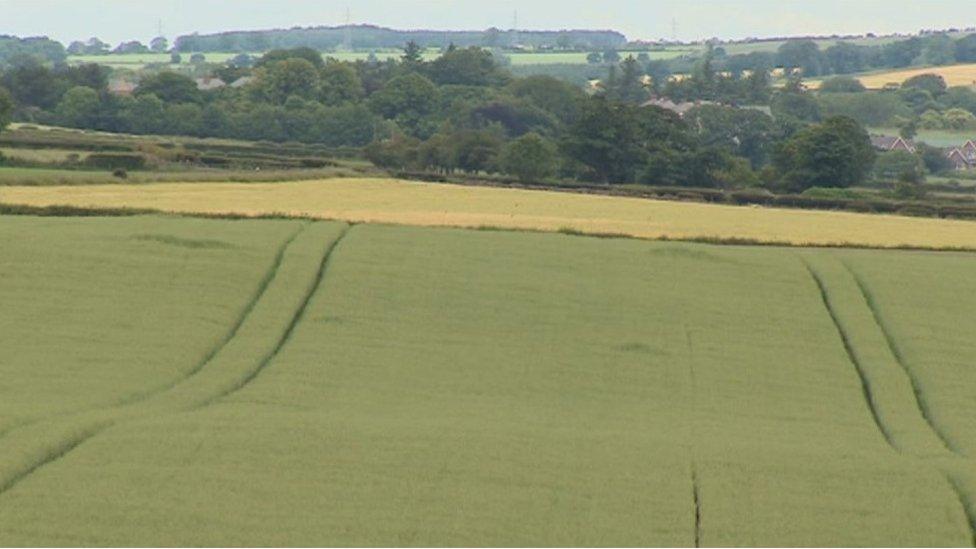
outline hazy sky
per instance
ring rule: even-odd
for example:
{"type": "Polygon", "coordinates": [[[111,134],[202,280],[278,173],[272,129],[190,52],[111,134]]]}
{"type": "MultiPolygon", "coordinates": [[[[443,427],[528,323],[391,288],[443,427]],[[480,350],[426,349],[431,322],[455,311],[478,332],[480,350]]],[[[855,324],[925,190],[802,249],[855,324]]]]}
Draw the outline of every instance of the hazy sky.
{"type": "Polygon", "coordinates": [[[915,32],[921,29],[976,26],[976,14],[965,20],[971,0],[455,0],[67,0],[0,0],[0,34],[47,35],[64,42],[96,36],[114,44],[124,39],[147,40],[154,36],[161,21],[164,34],[170,37],[194,32],[342,24],[348,7],[352,23],[370,23],[398,28],[475,29],[511,27],[517,9],[519,29],[610,28],[622,31],[631,39],[671,37],[673,19],[677,21],[678,37],[684,39],[810,34],[915,32]]]}

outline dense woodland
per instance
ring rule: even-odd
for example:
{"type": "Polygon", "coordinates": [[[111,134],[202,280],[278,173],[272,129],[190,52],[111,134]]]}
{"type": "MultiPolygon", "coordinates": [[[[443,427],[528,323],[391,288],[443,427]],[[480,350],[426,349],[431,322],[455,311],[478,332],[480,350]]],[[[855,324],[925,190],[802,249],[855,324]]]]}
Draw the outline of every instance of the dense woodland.
{"type": "MultiPolygon", "coordinates": [[[[949,167],[940,151],[922,146],[918,155],[886,153],[878,159],[864,127],[895,124],[909,137],[919,128],[965,128],[976,126],[976,93],[968,88],[947,88],[939,76],[915,77],[896,90],[870,93],[851,77],[828,78],[818,93],[807,90],[798,69],[785,85],[774,89],[768,66],[735,67],[738,58],[760,59],[762,55],[793,56],[814,52],[823,63],[808,72],[819,74],[838,60],[837,48],[859,52],[860,57],[909,60],[891,53],[907,48],[923,57],[940,38],[936,36],[871,47],[839,44],[823,51],[800,42],[784,44],[777,54],[725,55],[721,48],[709,47],[681,78],[672,78],[669,63],[631,56],[621,59],[611,51],[601,54],[602,81],[595,90],[547,75],[514,76],[488,48],[451,46],[432,62],[424,59],[422,46],[410,41],[399,59],[341,62],[308,48],[273,50],[258,58],[243,55],[224,65],[196,65],[196,74],[247,84],[201,92],[192,76],[160,66],[143,71],[132,96],[109,93],[110,69],[100,65],[66,65],[61,50],[44,40],[0,40],[0,107],[6,118],[37,123],[138,134],[166,134],[314,144],[358,149],[376,165],[398,171],[452,174],[505,175],[528,181],[562,180],[721,188],[763,187],[776,192],[799,192],[812,187],[848,187],[874,178],[912,185],[949,167]],[[657,96],[699,103],[683,115],[643,103],[657,96]]],[[[973,36],[951,42],[954,55],[965,55],[973,36]]],[[[789,63],[805,70],[805,57],[795,57],[789,63]]]]}

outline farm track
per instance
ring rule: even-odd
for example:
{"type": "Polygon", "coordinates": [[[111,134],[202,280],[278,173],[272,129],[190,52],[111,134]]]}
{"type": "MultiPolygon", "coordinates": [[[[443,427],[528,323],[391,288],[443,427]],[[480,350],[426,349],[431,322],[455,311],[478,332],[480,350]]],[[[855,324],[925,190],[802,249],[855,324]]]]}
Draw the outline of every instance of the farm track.
{"type": "Polygon", "coordinates": [[[692,501],[694,513],[694,548],[702,547],[703,533],[701,495],[700,482],[696,458],[695,443],[697,435],[695,427],[695,422],[697,415],[697,401],[698,383],[695,365],[695,357],[694,346],[690,328],[685,324],[683,328],[688,356],[687,365],[690,409],[689,416],[689,451],[691,455],[690,464],[690,478],[692,493],[692,501]]]}
{"type": "Polygon", "coordinates": [[[839,320],[836,312],[830,300],[827,288],[823,279],[813,268],[810,263],[804,260],[806,268],[818,287],[822,301],[836,329],[849,360],[854,367],[859,378],[864,399],[874,422],[878,430],[888,444],[896,451],[900,451],[893,439],[888,429],[880,417],[871,387],[863,366],[855,353],[849,337],[839,320]]]}
{"type": "Polygon", "coordinates": [[[271,265],[261,280],[252,297],[242,309],[229,330],[216,346],[199,362],[184,375],[166,385],[157,388],[151,391],[132,396],[119,402],[116,406],[122,406],[149,399],[153,396],[167,391],[199,374],[228,344],[237,334],[244,323],[253,311],[257,303],[265,294],[278,273],[284,260],[285,253],[298,236],[308,227],[308,223],[303,223],[300,228],[287,238],[278,249],[271,265]]]}
{"type": "Polygon", "coordinates": [[[294,330],[304,317],[305,313],[312,298],[324,282],[333,253],[349,231],[351,227],[347,226],[332,242],[327,248],[324,253],[314,280],[308,289],[302,301],[282,335],[274,347],[249,374],[242,379],[238,384],[202,403],[195,408],[200,408],[210,405],[216,401],[242,389],[255,380],[281,351],[291,338],[294,330]]]}
{"type": "MultiPolygon", "coordinates": [[[[332,253],[350,229],[346,226],[332,239],[319,255],[316,271],[310,283],[302,292],[297,307],[271,348],[257,364],[247,369],[241,377],[228,384],[224,379],[220,389],[202,398],[194,394],[191,382],[196,375],[209,371],[208,365],[220,357],[222,352],[230,346],[255,309],[274,283],[286,260],[288,250],[305,231],[307,224],[288,239],[277,254],[272,269],[262,282],[256,299],[247,305],[241,318],[231,329],[232,336],[223,341],[204,363],[191,374],[174,384],[167,390],[151,394],[142,399],[112,408],[78,413],[65,421],[78,420],[78,424],[58,425],[53,430],[56,436],[46,440],[42,433],[40,448],[32,436],[26,435],[36,459],[16,464],[11,470],[5,471],[3,460],[10,457],[0,455],[0,497],[41,469],[64,458],[88,441],[117,424],[147,417],[152,413],[174,413],[204,408],[240,390],[256,379],[285,346],[303,317],[310,301],[320,287],[325,277],[332,253]],[[196,402],[166,402],[164,398],[186,387],[191,398],[196,397],[196,402]],[[140,406],[151,402],[154,398],[162,401],[157,409],[150,406],[140,410],[140,406]]],[[[225,372],[217,372],[219,379],[225,372]]],[[[41,423],[34,422],[24,427],[41,423]]]]}
{"type": "Polygon", "coordinates": [[[75,411],[59,413],[48,416],[26,420],[0,431],[0,440],[13,432],[50,420],[75,416],[86,413],[125,407],[149,399],[158,394],[164,393],[185,382],[201,372],[227,345],[235,336],[253,310],[255,305],[265,293],[277,274],[283,261],[286,250],[299,235],[307,227],[308,223],[303,223],[301,227],[282,242],[277,251],[271,265],[259,282],[258,286],[252,296],[241,310],[228,331],[214,347],[196,364],[184,374],[169,382],[153,389],[125,397],[114,403],[75,411]]]}
{"type": "Polygon", "coordinates": [[[885,340],[892,355],[907,377],[911,385],[915,399],[915,402],[919,412],[930,428],[943,444],[947,450],[961,457],[965,457],[963,453],[950,439],[943,429],[939,427],[932,417],[930,405],[926,400],[917,375],[907,363],[892,334],[882,316],[873,296],[862,277],[846,262],[841,261],[845,268],[854,279],[867,306],[870,310],[875,321],[885,340]]]}
{"type": "Polygon", "coordinates": [[[973,500],[967,496],[966,491],[962,486],[958,478],[950,472],[946,472],[946,478],[966,516],[968,523],[972,546],[976,548],[976,505],[974,505],[973,500]]]}
{"type": "MultiPolygon", "coordinates": [[[[889,376],[898,371],[912,396],[901,398],[902,410],[908,402],[928,431],[928,437],[909,437],[911,429],[918,430],[918,422],[914,425],[905,422],[903,417],[895,417],[896,428],[889,424],[879,406],[879,401],[885,399],[885,410],[890,412],[898,403],[899,395],[875,394],[875,386],[882,385],[891,391],[893,383],[872,383],[872,373],[879,374],[878,363],[872,369],[866,368],[860,357],[862,353],[870,358],[879,358],[864,350],[859,350],[854,342],[864,343],[871,340],[862,333],[854,335],[842,319],[842,314],[834,303],[826,279],[806,257],[802,261],[819,289],[824,305],[839,335],[848,357],[859,375],[866,402],[878,429],[894,451],[914,459],[924,466],[938,470],[946,482],[966,520],[970,542],[976,548],[976,507],[960,479],[958,467],[972,469],[974,464],[956,448],[931,416],[930,409],[923,396],[917,376],[907,364],[883,318],[865,281],[845,261],[830,259],[839,263],[842,267],[831,272],[835,284],[844,284],[843,275],[849,279],[870,315],[870,326],[857,325],[857,332],[876,330],[891,360],[897,367],[889,367],[885,371],[889,376]],[[919,443],[926,438],[938,441],[937,453],[919,443]],[[893,432],[900,433],[905,440],[898,441],[893,432]]],[[[844,309],[857,308],[856,301],[845,294],[844,309]]],[[[857,318],[850,310],[846,310],[844,317],[857,318]]]]}
{"type": "Polygon", "coordinates": [[[703,534],[702,530],[701,511],[701,499],[696,465],[692,462],[691,474],[693,494],[694,512],[694,547],[701,547],[703,534]]]}

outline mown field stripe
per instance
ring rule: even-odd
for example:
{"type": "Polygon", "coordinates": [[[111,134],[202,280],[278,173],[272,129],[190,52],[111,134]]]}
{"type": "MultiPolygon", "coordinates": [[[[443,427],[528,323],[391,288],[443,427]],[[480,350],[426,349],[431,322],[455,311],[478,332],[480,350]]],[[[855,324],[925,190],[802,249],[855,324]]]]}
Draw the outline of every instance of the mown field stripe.
{"type": "Polygon", "coordinates": [[[335,249],[350,231],[353,226],[347,226],[342,231],[326,248],[320,263],[315,278],[305,294],[302,301],[285,330],[273,348],[258,364],[254,369],[237,384],[201,403],[197,408],[201,408],[242,389],[255,380],[289,342],[295,329],[304,317],[310,301],[322,285],[326,276],[335,249]]]}
{"type": "Polygon", "coordinates": [[[885,321],[882,316],[873,296],[862,277],[845,261],[841,262],[854,279],[864,300],[881,332],[892,355],[908,379],[913,391],[915,402],[920,414],[934,434],[942,443],[947,450],[959,456],[963,456],[962,451],[952,443],[949,436],[939,427],[932,417],[931,410],[922,390],[917,376],[905,359],[885,321]]]}
{"type": "Polygon", "coordinates": [[[897,451],[901,450],[894,442],[891,434],[880,417],[874,398],[869,381],[863,367],[855,353],[849,337],[840,323],[838,316],[830,301],[829,294],[824,281],[806,259],[801,258],[808,272],[813,279],[819,290],[822,301],[828,314],[834,325],[849,359],[860,379],[863,396],[876,426],[890,447],[897,451]]]}

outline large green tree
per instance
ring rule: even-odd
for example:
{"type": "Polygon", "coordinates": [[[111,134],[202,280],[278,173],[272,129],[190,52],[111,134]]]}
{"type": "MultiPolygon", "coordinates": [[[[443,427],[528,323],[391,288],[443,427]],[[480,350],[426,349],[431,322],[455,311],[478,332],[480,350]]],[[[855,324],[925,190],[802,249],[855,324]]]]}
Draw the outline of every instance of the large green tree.
{"type": "Polygon", "coordinates": [[[539,75],[534,75],[524,78],[516,79],[509,84],[508,89],[511,94],[521,99],[526,100],[558,118],[561,122],[568,122],[574,118],[585,95],[579,88],[551,76],[539,75]]]}
{"type": "Polygon", "coordinates": [[[318,69],[310,62],[303,58],[289,58],[266,65],[258,70],[256,88],[265,99],[274,104],[283,105],[290,97],[294,96],[304,99],[314,99],[320,94],[318,69]]]}
{"type": "Polygon", "coordinates": [[[306,47],[299,47],[290,49],[277,49],[270,51],[265,54],[255,63],[255,67],[261,67],[289,59],[301,58],[307,61],[313,65],[317,69],[322,68],[325,64],[321,53],[313,49],[306,47]]]}
{"type": "MultiPolygon", "coordinates": [[[[611,101],[602,96],[595,96],[585,102],[577,119],[566,131],[561,146],[563,153],[584,167],[584,177],[610,183],[636,182],[651,160],[656,167],[672,165],[666,158],[670,155],[680,155],[688,152],[694,148],[694,141],[685,123],[673,112],[655,107],[643,107],[611,101]]],[[[670,181],[680,179],[679,175],[670,174],[662,180],[670,181]]],[[[655,178],[655,174],[649,174],[648,178],[655,178]]]]}
{"type": "Polygon", "coordinates": [[[448,84],[482,86],[493,85],[502,83],[507,79],[505,73],[499,69],[491,53],[481,48],[471,47],[472,48],[455,49],[449,50],[437,59],[430,63],[427,70],[432,80],[440,84],[448,84]]]}
{"type": "Polygon", "coordinates": [[[8,91],[4,88],[0,86],[0,131],[2,131],[11,121],[12,114],[14,109],[14,100],[8,91]]]}
{"type": "Polygon", "coordinates": [[[329,59],[320,71],[320,100],[327,105],[338,105],[358,101],[363,97],[364,91],[361,79],[355,70],[347,64],[329,59]]]}
{"type": "Polygon", "coordinates": [[[876,154],[867,131],[853,119],[845,117],[832,117],[819,124],[807,127],[779,146],[774,156],[774,163],[786,190],[801,191],[811,187],[849,187],[863,182],[870,173],[875,161],[876,154]]]}
{"type": "Polygon", "coordinates": [[[779,138],[778,128],[771,117],[758,110],[727,107],[719,105],[702,105],[691,110],[685,115],[685,120],[698,136],[702,145],[709,147],[717,147],[737,156],[747,159],[753,169],[759,169],[766,161],[775,140],[779,138]]]}
{"type": "Polygon", "coordinates": [[[430,135],[428,126],[425,122],[436,110],[440,96],[438,88],[428,79],[421,75],[414,73],[409,73],[394,78],[387,82],[383,88],[373,94],[369,100],[369,106],[372,111],[385,118],[395,120],[402,129],[411,135],[417,137],[426,137],[430,135]]]}
{"type": "Polygon", "coordinates": [[[147,76],[141,80],[135,92],[136,96],[152,95],[167,103],[182,103],[197,102],[201,101],[201,95],[194,80],[179,73],[168,71],[164,71],[156,74],[147,76]]]}
{"type": "Polygon", "coordinates": [[[502,153],[500,163],[502,171],[515,176],[520,180],[526,182],[537,182],[550,176],[555,172],[557,157],[557,152],[554,145],[536,133],[529,133],[507,144],[502,153]]]}
{"type": "Polygon", "coordinates": [[[82,86],[76,86],[65,93],[55,112],[63,125],[82,128],[92,127],[97,123],[101,102],[99,94],[93,89],[82,86]]]}

